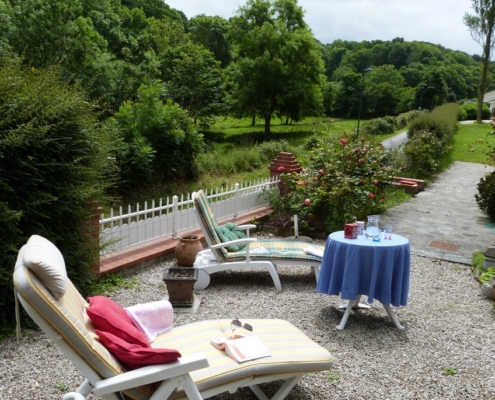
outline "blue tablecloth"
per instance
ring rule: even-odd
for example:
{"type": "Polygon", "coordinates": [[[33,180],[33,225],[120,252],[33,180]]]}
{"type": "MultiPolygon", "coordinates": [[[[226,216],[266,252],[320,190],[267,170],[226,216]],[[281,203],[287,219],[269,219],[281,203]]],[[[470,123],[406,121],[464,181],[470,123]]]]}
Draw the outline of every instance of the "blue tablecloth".
{"type": "Polygon", "coordinates": [[[396,234],[392,234],[392,240],[382,240],[378,242],[374,242],[360,235],[357,239],[345,239],[343,231],[331,233],[327,241],[321,266],[317,287],[318,292],[333,295],[340,295],[344,300],[355,300],[360,295],[367,295],[369,304],[375,299],[387,306],[392,305],[396,307],[407,305],[409,287],[410,265],[410,248],[408,239],[396,234]]]}

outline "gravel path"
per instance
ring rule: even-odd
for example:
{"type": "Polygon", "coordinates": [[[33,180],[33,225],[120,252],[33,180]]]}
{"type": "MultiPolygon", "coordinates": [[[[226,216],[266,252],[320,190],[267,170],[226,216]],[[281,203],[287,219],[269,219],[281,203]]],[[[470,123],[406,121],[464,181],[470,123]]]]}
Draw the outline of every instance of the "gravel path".
{"type": "MultiPolygon", "coordinates": [[[[379,303],[374,302],[370,310],[352,312],[344,331],[334,329],[342,317],[340,298],[316,293],[314,277],[306,267],[278,267],[284,291],[277,293],[268,274],[263,272],[224,272],[213,275],[210,287],[204,292],[200,306],[196,314],[176,314],[175,324],[180,325],[199,320],[222,318],[280,318],[288,320],[305,332],[308,336],[328,349],[335,356],[334,367],[328,371],[306,375],[286,399],[495,399],[495,369],[494,310],[490,302],[482,297],[468,266],[414,255],[411,260],[411,273],[409,303],[407,307],[396,310],[399,319],[406,328],[403,332],[396,329],[379,303]]],[[[64,356],[41,332],[25,330],[19,348],[14,339],[0,341],[0,399],[60,399],[68,390],[75,390],[83,379],[81,375],[64,356]]],[[[166,289],[161,279],[167,263],[161,263],[135,274],[138,284],[132,289],[121,289],[108,295],[124,307],[143,302],[160,300],[166,295],[166,289]]],[[[240,390],[234,394],[219,395],[214,399],[256,399],[248,390],[240,390]]],[[[281,384],[277,382],[264,385],[267,392],[272,392],[281,384]]]]}

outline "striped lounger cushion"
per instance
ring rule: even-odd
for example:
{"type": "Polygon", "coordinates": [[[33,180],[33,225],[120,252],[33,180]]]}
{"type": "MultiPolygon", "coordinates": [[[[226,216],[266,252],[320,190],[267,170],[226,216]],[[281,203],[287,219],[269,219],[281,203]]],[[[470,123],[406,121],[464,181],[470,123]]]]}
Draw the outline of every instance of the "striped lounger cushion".
{"type": "MultiPolygon", "coordinates": [[[[242,321],[249,323],[273,356],[240,364],[234,361],[221,350],[217,349],[210,344],[210,339],[231,333],[230,320],[204,321],[176,327],[170,331],[161,335],[152,343],[152,347],[174,348],[180,351],[183,356],[202,351],[206,352],[210,367],[192,372],[191,375],[200,391],[251,377],[289,373],[308,373],[331,368],[332,358],[329,352],[310,339],[289,322],[281,320],[260,319],[242,321]]],[[[109,377],[120,374],[123,370],[116,360],[98,340],[94,332],[94,328],[86,314],[85,309],[88,305],[69,279],[67,291],[59,300],[55,300],[51,294],[31,271],[21,264],[21,270],[15,272],[15,285],[20,295],[44,317],[102,377],[109,377]]],[[[138,400],[147,400],[152,392],[151,385],[125,391],[126,397],[138,400]]],[[[181,391],[176,391],[173,398],[183,398],[181,391]]]]}

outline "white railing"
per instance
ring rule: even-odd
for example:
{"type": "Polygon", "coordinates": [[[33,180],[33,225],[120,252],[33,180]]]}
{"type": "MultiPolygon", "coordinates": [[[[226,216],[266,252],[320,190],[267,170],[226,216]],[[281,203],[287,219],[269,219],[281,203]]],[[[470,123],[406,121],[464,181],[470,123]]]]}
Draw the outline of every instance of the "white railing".
{"type": "MultiPolygon", "coordinates": [[[[199,227],[193,207],[192,194],[188,194],[185,198],[182,194],[179,202],[178,196],[173,196],[172,201],[167,197],[165,205],[161,198],[157,205],[153,199],[150,209],[146,201],[143,208],[138,203],[133,211],[130,204],[127,208],[126,214],[121,206],[116,213],[112,207],[107,218],[103,213],[99,221],[100,231],[100,254],[103,255],[159,238],[167,237],[176,238],[181,231],[199,227]]],[[[229,217],[237,218],[240,213],[246,212],[269,204],[269,199],[265,194],[269,191],[278,191],[278,180],[268,179],[242,184],[236,184],[230,187],[213,190],[209,193],[205,191],[217,220],[229,217]]]]}

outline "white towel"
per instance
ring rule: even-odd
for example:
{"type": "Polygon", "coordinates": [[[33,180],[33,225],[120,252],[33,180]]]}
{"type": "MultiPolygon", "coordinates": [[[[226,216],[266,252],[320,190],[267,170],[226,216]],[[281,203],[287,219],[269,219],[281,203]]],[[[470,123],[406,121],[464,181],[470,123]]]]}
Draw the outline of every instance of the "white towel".
{"type": "Polygon", "coordinates": [[[323,258],[324,251],[322,250],[311,247],[307,247],[303,249],[306,254],[317,256],[323,258]]]}
{"type": "Polygon", "coordinates": [[[125,309],[136,326],[146,337],[150,343],[154,341],[158,334],[168,331],[173,327],[173,308],[169,301],[165,300],[152,302],[140,304],[126,308],[125,309]]]}

